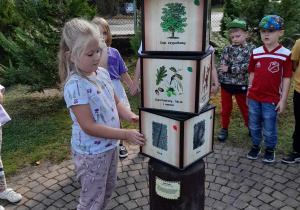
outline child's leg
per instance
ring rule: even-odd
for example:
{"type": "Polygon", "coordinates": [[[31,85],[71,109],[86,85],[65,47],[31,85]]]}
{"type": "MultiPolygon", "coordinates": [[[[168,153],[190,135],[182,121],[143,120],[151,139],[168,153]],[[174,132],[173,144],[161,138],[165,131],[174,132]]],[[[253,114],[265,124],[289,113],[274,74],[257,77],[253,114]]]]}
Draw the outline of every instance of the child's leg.
{"type": "Polygon", "coordinates": [[[118,147],[117,147],[113,149],[113,153],[111,158],[111,162],[109,168],[109,174],[107,178],[107,181],[105,195],[105,200],[104,200],[102,209],[106,209],[107,206],[115,189],[116,182],[117,178],[118,160],[118,147]]]}
{"type": "Polygon", "coordinates": [[[227,92],[227,91],[222,88],[221,89],[221,103],[222,107],[221,114],[221,123],[223,128],[228,130],[228,129],[230,122],[230,117],[232,109],[232,94],[227,92]]]}
{"type": "Polygon", "coordinates": [[[265,138],[265,142],[266,148],[275,149],[275,148],[277,144],[277,119],[278,115],[276,109],[275,111],[276,104],[274,103],[262,103],[262,107],[263,127],[263,134],[265,138]]]}
{"type": "Polygon", "coordinates": [[[108,201],[110,197],[109,193],[106,193],[106,187],[112,188],[114,189],[116,178],[116,172],[110,173],[112,161],[114,162],[116,161],[114,157],[116,150],[117,146],[116,148],[96,155],[83,155],[78,153],[72,149],[72,159],[76,169],[76,176],[77,180],[81,185],[81,191],[80,195],[79,204],[77,207],[78,210],[95,209],[103,209],[103,204],[107,205],[108,201]]]}
{"type": "Polygon", "coordinates": [[[245,124],[248,128],[249,126],[249,114],[248,105],[246,101],[247,99],[247,95],[245,94],[235,94],[235,97],[240,110],[244,119],[245,124]]]}
{"type": "Polygon", "coordinates": [[[0,125],[0,192],[6,189],[7,187],[5,175],[2,162],[1,158],[1,154],[2,140],[2,128],[0,125]]]}
{"type": "Polygon", "coordinates": [[[294,91],[294,95],[293,99],[294,109],[295,125],[295,129],[293,135],[293,148],[296,152],[300,153],[300,93],[296,91],[294,91]]]}
{"type": "MultiPolygon", "coordinates": [[[[124,140],[120,140],[119,149],[119,156],[120,158],[124,158],[128,156],[128,152],[124,144],[124,140]]],[[[120,129],[124,128],[123,127],[121,121],[120,122],[120,129]]]]}
{"type": "Polygon", "coordinates": [[[258,145],[260,148],[260,146],[262,139],[262,108],[261,103],[250,99],[248,99],[249,109],[249,129],[251,133],[251,139],[253,143],[253,145],[258,145]]]}

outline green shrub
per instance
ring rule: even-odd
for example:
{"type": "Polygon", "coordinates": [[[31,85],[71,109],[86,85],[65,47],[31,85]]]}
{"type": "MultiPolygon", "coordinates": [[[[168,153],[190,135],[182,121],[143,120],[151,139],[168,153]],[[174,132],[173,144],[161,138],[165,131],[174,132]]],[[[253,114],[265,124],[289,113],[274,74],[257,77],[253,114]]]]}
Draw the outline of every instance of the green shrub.
{"type": "Polygon", "coordinates": [[[236,18],[242,18],[246,20],[248,24],[249,28],[249,32],[248,41],[251,42],[257,46],[259,46],[263,44],[260,38],[258,27],[261,20],[264,16],[272,14],[279,15],[284,19],[285,23],[285,31],[284,35],[281,39],[282,44],[286,47],[291,48],[295,42],[300,36],[300,26],[299,22],[300,16],[300,0],[283,0],[279,1],[275,0],[270,1],[268,0],[226,0],[225,3],[223,12],[224,12],[222,21],[221,22],[221,34],[229,40],[228,32],[226,26],[226,24],[236,18]]]}
{"type": "Polygon", "coordinates": [[[85,0],[68,0],[64,1],[58,0],[42,0],[38,1],[32,0],[23,0],[20,4],[16,5],[10,4],[13,11],[18,17],[20,22],[19,26],[14,28],[11,36],[8,36],[3,33],[0,33],[0,44],[10,57],[9,65],[2,63],[0,65],[0,75],[3,79],[2,83],[8,86],[14,84],[22,84],[29,85],[32,91],[41,91],[46,88],[53,87],[59,83],[57,63],[57,58],[60,36],[60,31],[65,21],[73,17],[85,17],[90,20],[96,13],[95,9],[90,8],[85,0]]]}

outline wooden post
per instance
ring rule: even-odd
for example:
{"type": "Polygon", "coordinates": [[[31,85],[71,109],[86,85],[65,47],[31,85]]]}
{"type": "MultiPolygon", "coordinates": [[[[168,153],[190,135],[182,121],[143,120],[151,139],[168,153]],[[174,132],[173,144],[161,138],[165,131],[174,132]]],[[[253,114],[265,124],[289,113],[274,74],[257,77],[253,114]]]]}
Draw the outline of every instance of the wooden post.
{"type": "Polygon", "coordinates": [[[180,170],[170,166],[166,164],[151,158],[148,164],[149,183],[150,199],[150,210],[204,210],[205,182],[205,165],[203,159],[201,159],[184,170],[180,170]]]}

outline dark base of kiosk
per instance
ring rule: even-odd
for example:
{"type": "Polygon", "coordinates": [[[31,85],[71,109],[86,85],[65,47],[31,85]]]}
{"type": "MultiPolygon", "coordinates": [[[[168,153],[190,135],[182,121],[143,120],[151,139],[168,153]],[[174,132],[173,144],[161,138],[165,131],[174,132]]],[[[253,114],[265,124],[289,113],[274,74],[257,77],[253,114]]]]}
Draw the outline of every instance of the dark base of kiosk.
{"type": "MultiPolygon", "coordinates": [[[[150,200],[150,209],[153,210],[204,210],[205,186],[205,163],[202,159],[193,164],[184,170],[179,170],[175,168],[156,160],[150,158],[148,165],[149,182],[150,200]],[[163,187],[157,185],[156,179],[163,180],[167,183],[179,183],[180,189],[180,196],[176,197],[176,199],[171,199],[163,197],[157,194],[157,189],[163,189],[163,187]]],[[[164,190],[161,192],[169,193],[171,190],[164,190]]]]}

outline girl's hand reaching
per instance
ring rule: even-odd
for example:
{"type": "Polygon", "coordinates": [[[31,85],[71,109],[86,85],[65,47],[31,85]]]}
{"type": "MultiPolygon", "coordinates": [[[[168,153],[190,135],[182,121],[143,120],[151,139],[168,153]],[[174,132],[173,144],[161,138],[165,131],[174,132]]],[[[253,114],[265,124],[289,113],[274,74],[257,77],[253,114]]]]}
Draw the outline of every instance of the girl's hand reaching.
{"type": "Polygon", "coordinates": [[[100,37],[99,40],[100,49],[103,49],[101,50],[106,49],[107,49],[107,47],[106,43],[104,39],[100,37]]]}
{"type": "Polygon", "coordinates": [[[145,139],[143,135],[144,134],[139,133],[139,131],[135,129],[128,129],[130,130],[126,130],[126,134],[125,138],[130,142],[135,144],[141,146],[145,144],[145,139]]]}

